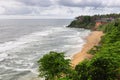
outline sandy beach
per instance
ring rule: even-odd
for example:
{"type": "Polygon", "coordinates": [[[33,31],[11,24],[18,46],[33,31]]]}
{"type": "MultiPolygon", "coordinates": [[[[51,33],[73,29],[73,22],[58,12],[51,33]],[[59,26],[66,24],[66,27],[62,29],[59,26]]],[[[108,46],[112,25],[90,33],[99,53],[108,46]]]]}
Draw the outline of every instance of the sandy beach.
{"type": "Polygon", "coordinates": [[[87,40],[85,45],[83,46],[82,50],[74,55],[72,61],[71,62],[73,67],[79,63],[80,62],[86,59],[91,59],[92,57],[92,55],[91,54],[87,54],[87,53],[93,46],[98,45],[99,41],[100,43],[101,37],[102,35],[103,37],[103,32],[101,31],[95,31],[91,32],[91,34],[85,39],[87,40]]]}

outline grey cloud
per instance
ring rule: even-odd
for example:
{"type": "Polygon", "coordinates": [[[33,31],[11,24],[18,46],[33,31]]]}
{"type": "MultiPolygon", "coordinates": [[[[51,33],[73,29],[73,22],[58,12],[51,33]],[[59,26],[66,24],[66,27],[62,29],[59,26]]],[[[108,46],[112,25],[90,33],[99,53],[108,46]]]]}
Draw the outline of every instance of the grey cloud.
{"type": "Polygon", "coordinates": [[[34,14],[38,14],[39,16],[40,12],[38,11],[44,11],[41,9],[46,9],[46,8],[51,6],[52,4],[53,3],[49,0],[13,0],[9,2],[11,3],[8,3],[7,2],[7,0],[2,0],[3,4],[4,2],[3,6],[1,2],[0,4],[0,8],[1,6],[5,11],[0,14],[3,15],[1,14],[8,15],[26,15],[34,13],[34,14]],[[8,4],[4,4],[6,3],[8,4]]]}
{"type": "Polygon", "coordinates": [[[26,5],[27,6],[37,6],[44,7],[48,7],[52,5],[52,2],[49,0],[15,0],[18,1],[26,5]]]}
{"type": "MultiPolygon", "coordinates": [[[[99,7],[120,7],[120,1],[118,0],[117,1],[114,1],[114,0],[103,0],[101,1],[101,0],[78,0],[78,2],[75,2],[75,0],[60,0],[58,2],[59,5],[68,6],[68,7],[94,7],[94,8],[99,8],[99,7]]],[[[76,1],[77,1],[77,0],[76,1]]]]}
{"type": "Polygon", "coordinates": [[[80,2],[76,2],[75,4],[74,0],[69,1],[71,0],[59,0],[59,4],[64,6],[75,7],[95,7],[104,6],[101,1],[95,0],[96,1],[91,0],[93,1],[87,0],[81,0],[80,2]]]}
{"type": "Polygon", "coordinates": [[[0,4],[0,8],[4,10],[0,10],[0,14],[3,15],[25,15],[42,16],[44,15],[49,16],[53,15],[53,16],[57,15],[66,16],[69,15],[67,14],[75,16],[83,14],[96,14],[105,13],[120,12],[120,2],[119,0],[113,1],[115,0],[106,0],[102,1],[98,0],[0,0],[1,1],[0,4]],[[2,3],[3,2],[5,3],[2,3]]]}
{"type": "Polygon", "coordinates": [[[33,11],[31,9],[24,7],[18,9],[16,8],[11,8],[13,9],[7,8],[6,8],[4,13],[2,14],[7,15],[22,15],[29,14],[33,11]]]}

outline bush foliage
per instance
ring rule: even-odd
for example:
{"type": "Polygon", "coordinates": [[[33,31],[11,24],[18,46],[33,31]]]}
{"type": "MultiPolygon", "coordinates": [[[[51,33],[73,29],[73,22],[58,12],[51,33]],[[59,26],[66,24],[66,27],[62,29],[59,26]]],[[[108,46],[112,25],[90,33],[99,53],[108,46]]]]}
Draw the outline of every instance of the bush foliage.
{"type": "Polygon", "coordinates": [[[65,59],[64,56],[65,58],[64,53],[59,53],[51,51],[50,53],[43,56],[43,58],[41,58],[38,62],[39,66],[39,70],[40,74],[39,76],[47,78],[45,79],[48,80],[55,80],[63,76],[65,76],[69,73],[70,67],[70,60],[69,59],[65,59]]]}

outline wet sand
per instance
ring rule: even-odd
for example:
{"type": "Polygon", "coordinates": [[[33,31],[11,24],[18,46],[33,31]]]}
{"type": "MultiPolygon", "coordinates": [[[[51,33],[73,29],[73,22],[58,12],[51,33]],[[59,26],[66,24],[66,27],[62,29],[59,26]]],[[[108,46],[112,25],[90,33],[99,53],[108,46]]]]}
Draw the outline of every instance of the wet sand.
{"type": "Polygon", "coordinates": [[[71,62],[73,67],[79,63],[80,62],[86,59],[91,59],[92,57],[92,55],[91,54],[87,54],[87,53],[90,49],[96,45],[98,45],[99,41],[100,43],[101,37],[102,35],[103,37],[103,32],[101,31],[94,31],[85,39],[87,40],[85,45],[83,46],[82,50],[74,55],[72,61],[71,62]]]}

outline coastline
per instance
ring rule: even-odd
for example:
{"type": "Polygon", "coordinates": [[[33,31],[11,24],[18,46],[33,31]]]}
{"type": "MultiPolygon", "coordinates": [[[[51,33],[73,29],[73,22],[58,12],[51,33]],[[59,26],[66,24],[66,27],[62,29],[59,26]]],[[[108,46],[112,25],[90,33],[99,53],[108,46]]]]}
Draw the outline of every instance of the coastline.
{"type": "MultiPolygon", "coordinates": [[[[101,37],[102,36],[104,35],[102,31],[92,31],[86,38],[86,42],[83,46],[83,47],[80,52],[76,53],[77,54],[73,55],[71,62],[73,67],[74,67],[78,64],[80,63],[78,62],[81,62],[86,59],[91,59],[93,55],[87,53],[88,51],[96,45],[98,45],[99,41],[100,43],[101,37]]],[[[30,80],[42,80],[38,77],[34,77],[31,79],[27,79],[30,80]]],[[[25,80],[27,80],[26,78],[25,80]]]]}
{"type": "Polygon", "coordinates": [[[80,64],[78,63],[86,59],[91,59],[93,55],[87,53],[90,49],[97,45],[98,45],[98,44],[100,41],[102,36],[104,35],[102,31],[94,31],[90,33],[91,34],[87,36],[86,40],[87,40],[85,44],[83,46],[82,50],[74,55],[72,60],[71,61],[72,66],[74,67],[78,64],[80,64]]]}

